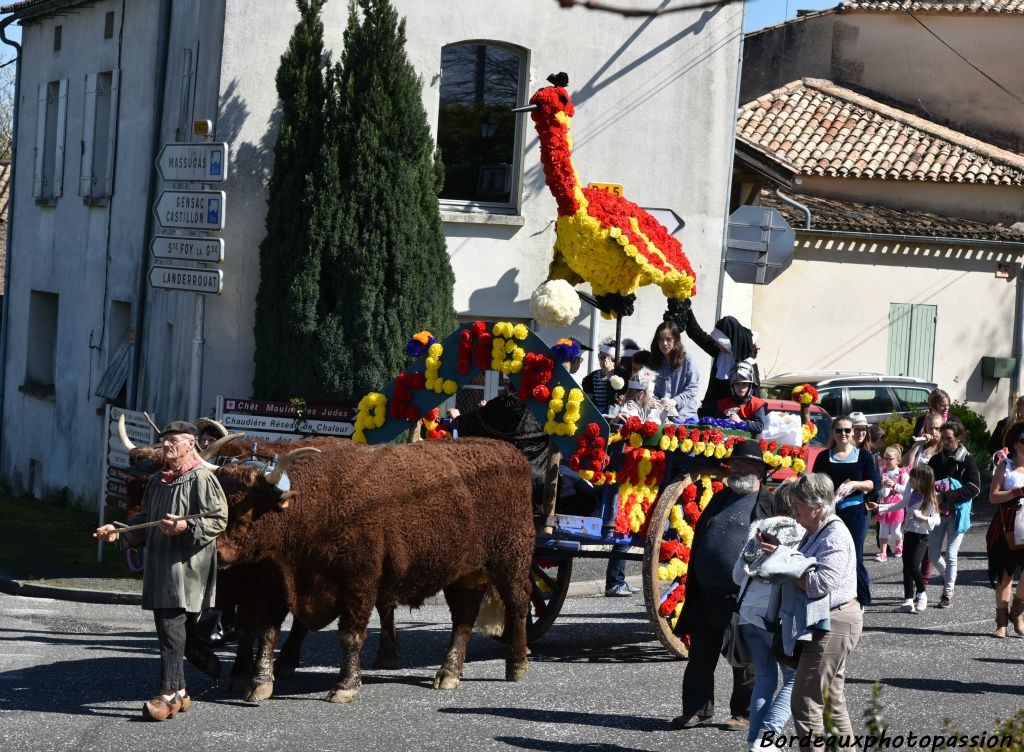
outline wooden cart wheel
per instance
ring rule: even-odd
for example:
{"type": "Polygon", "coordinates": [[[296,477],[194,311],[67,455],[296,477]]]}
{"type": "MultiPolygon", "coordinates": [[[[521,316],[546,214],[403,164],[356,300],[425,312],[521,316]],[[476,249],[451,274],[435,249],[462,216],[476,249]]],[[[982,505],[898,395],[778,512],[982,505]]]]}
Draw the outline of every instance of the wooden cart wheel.
{"type": "Polygon", "coordinates": [[[684,489],[693,482],[688,474],[663,489],[658,501],[652,509],[644,548],[643,569],[643,584],[645,603],[649,620],[658,639],[664,647],[679,658],[688,658],[688,651],[682,640],[674,633],[668,619],[659,613],[659,607],[662,601],[662,595],[669,585],[658,579],[659,555],[672,508],[677,504],[684,489]]]}
{"type": "MultiPolygon", "coordinates": [[[[551,626],[561,610],[569,588],[573,564],[572,558],[546,558],[541,555],[536,555],[531,564],[531,593],[527,621],[527,640],[529,645],[540,638],[551,626]]],[[[507,642],[507,630],[501,639],[507,642]]]]}
{"type": "Polygon", "coordinates": [[[573,565],[573,558],[551,559],[535,556],[531,566],[531,588],[530,607],[527,619],[527,639],[529,644],[541,637],[552,626],[564,603],[570,583],[573,565]]]}

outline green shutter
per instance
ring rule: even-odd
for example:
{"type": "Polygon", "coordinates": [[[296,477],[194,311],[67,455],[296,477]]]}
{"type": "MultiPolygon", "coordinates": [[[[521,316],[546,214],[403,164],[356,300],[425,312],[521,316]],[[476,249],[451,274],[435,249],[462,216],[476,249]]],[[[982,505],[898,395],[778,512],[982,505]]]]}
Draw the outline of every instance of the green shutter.
{"type": "Polygon", "coordinates": [[[934,347],[937,315],[937,306],[896,303],[890,303],[887,365],[888,375],[915,377],[931,381],[933,373],[934,347]]]}
{"type": "Polygon", "coordinates": [[[933,364],[937,314],[937,306],[931,305],[915,305],[912,316],[908,375],[926,380],[931,382],[933,375],[933,364]]]}
{"type": "Polygon", "coordinates": [[[909,358],[912,312],[914,307],[910,304],[890,303],[888,336],[887,375],[906,376],[909,368],[909,358]]]}

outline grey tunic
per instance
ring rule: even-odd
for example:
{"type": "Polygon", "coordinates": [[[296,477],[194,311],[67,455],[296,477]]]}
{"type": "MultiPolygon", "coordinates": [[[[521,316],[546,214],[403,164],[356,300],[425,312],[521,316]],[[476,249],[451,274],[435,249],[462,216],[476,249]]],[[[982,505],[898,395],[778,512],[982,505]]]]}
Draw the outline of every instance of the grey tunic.
{"type": "Polygon", "coordinates": [[[161,520],[168,513],[181,516],[216,511],[217,516],[187,521],[188,529],[180,535],[166,535],[157,527],[121,534],[118,539],[121,548],[145,546],[142,608],[149,610],[160,608],[184,608],[187,612],[196,613],[211,605],[215,596],[216,573],[216,536],[226,529],[227,521],[227,501],[219,480],[208,470],[200,465],[167,483],[161,482],[158,474],[153,476],[147,486],[142,503],[142,511],[146,521],[161,520]]]}

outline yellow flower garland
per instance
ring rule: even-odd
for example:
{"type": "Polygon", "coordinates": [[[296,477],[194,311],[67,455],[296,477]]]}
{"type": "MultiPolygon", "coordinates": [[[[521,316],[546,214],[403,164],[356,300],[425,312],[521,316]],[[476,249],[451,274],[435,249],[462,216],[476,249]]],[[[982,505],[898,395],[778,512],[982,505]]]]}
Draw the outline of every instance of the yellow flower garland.
{"type": "Polygon", "coordinates": [[[492,359],[491,366],[492,370],[508,375],[521,373],[525,356],[525,350],[516,344],[516,340],[525,340],[530,332],[525,325],[508,322],[496,322],[492,329],[493,338],[492,345],[492,359]]]}
{"type": "Polygon", "coordinates": [[[439,343],[434,343],[428,350],[428,356],[425,362],[425,388],[439,394],[443,392],[448,395],[454,395],[458,389],[458,383],[452,379],[444,380],[439,375],[443,346],[439,343]]]}
{"type": "Polygon", "coordinates": [[[576,434],[581,414],[580,410],[584,397],[582,390],[578,388],[574,388],[569,392],[568,399],[565,399],[565,390],[563,386],[559,385],[552,390],[549,402],[544,431],[550,435],[565,436],[572,436],[576,434]],[[555,419],[562,413],[561,422],[555,419]]]}
{"type": "Polygon", "coordinates": [[[366,444],[367,440],[364,431],[381,427],[385,422],[387,415],[386,410],[387,398],[383,393],[371,392],[362,398],[358,405],[358,412],[352,440],[357,443],[366,444]]]}

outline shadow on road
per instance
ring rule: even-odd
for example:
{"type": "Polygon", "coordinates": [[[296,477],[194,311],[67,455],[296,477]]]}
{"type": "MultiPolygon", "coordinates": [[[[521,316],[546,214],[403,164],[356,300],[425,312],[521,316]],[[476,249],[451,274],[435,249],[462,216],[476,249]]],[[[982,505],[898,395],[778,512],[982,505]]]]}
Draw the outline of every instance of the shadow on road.
{"type": "MultiPolygon", "coordinates": [[[[647,732],[670,731],[670,719],[663,718],[537,709],[533,708],[493,707],[463,708],[438,708],[438,713],[458,715],[489,715],[523,722],[590,726],[647,732]]],[[[588,747],[588,748],[624,749],[620,747],[588,747]]],[[[530,747],[540,749],[549,749],[548,747],[530,747]]],[[[550,749],[562,749],[562,745],[550,749]]],[[[581,748],[575,744],[576,749],[581,748]]]]}
{"type": "Polygon", "coordinates": [[[581,750],[585,752],[647,752],[643,748],[625,747],[620,745],[604,743],[581,743],[577,742],[571,743],[559,742],[516,736],[498,736],[494,740],[515,747],[533,750],[541,750],[551,752],[576,752],[581,750]]]}

